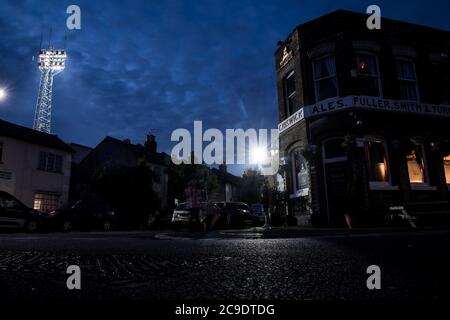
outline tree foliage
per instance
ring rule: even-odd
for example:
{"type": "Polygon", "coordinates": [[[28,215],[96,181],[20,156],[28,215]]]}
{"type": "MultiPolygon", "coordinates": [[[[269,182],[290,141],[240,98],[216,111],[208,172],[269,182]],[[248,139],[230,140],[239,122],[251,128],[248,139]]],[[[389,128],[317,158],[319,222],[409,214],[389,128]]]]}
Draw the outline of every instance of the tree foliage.
{"type": "Polygon", "coordinates": [[[161,203],[157,194],[152,188],[153,173],[147,166],[140,164],[133,167],[116,166],[105,168],[96,175],[93,182],[94,189],[98,193],[113,207],[120,226],[127,227],[146,226],[150,215],[154,215],[160,208],[161,203]]]}
{"type": "Polygon", "coordinates": [[[250,204],[257,203],[261,202],[262,198],[261,191],[262,193],[262,187],[264,183],[264,178],[259,170],[249,169],[243,174],[242,179],[240,198],[240,201],[250,204]]]}

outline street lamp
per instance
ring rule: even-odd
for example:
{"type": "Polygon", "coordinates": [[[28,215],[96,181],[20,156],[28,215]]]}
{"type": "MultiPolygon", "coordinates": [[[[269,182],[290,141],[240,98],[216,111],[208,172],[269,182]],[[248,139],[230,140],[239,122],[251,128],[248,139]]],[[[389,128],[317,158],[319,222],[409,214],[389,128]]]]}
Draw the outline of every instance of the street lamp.
{"type": "Polygon", "coordinates": [[[0,88],[0,102],[1,102],[6,99],[7,95],[7,92],[5,88],[0,88]]]}
{"type": "Polygon", "coordinates": [[[267,151],[265,148],[259,147],[255,147],[254,149],[250,150],[250,163],[252,164],[256,164],[260,165],[266,163],[267,159],[267,151]]]}

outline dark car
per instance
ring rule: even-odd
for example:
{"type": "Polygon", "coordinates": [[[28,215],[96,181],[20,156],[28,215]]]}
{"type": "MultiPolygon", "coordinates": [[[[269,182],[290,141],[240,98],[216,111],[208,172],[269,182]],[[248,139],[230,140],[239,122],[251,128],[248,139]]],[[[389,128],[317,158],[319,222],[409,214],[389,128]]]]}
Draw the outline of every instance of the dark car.
{"type": "Polygon", "coordinates": [[[108,231],[112,229],[114,222],[114,213],[106,202],[99,200],[78,200],[71,202],[59,209],[50,213],[53,228],[65,231],[76,230],[81,230],[85,231],[94,229],[108,231]]]}
{"type": "Polygon", "coordinates": [[[219,202],[215,203],[223,212],[226,219],[228,227],[235,227],[254,226],[258,225],[259,221],[258,216],[254,214],[252,210],[246,203],[240,202],[219,202]]]}
{"type": "Polygon", "coordinates": [[[44,214],[36,210],[30,208],[25,205],[20,201],[10,194],[4,191],[0,191],[0,228],[19,229],[23,229],[29,232],[36,231],[41,225],[44,218],[44,214]]]}

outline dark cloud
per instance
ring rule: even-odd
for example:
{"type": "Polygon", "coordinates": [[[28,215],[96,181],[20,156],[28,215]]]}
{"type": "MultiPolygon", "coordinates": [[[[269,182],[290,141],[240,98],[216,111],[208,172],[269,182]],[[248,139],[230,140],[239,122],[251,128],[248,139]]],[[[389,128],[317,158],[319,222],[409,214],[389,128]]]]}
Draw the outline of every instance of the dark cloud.
{"type": "MultiPolygon", "coordinates": [[[[65,71],[56,77],[54,87],[53,132],[66,140],[94,146],[107,134],[122,138],[130,138],[135,142],[142,142],[148,130],[156,129],[161,148],[169,153],[171,148],[170,135],[173,130],[180,127],[191,129],[195,120],[203,120],[205,128],[275,128],[278,120],[275,86],[273,54],[277,40],[283,39],[297,24],[339,8],[364,12],[368,4],[356,1],[225,1],[196,0],[192,1],[76,1],[82,12],[82,31],[70,31],[66,29],[66,8],[73,2],[63,1],[3,1],[0,7],[0,85],[7,86],[10,93],[8,100],[0,105],[0,117],[27,126],[32,124],[39,80],[39,72],[32,58],[38,52],[40,37],[44,34],[44,45],[48,44],[50,28],[52,31],[51,42],[57,47],[67,47],[69,58],[65,71]]],[[[383,15],[399,19],[448,29],[448,1],[402,1],[394,3],[386,1],[379,3],[383,15]]]]}

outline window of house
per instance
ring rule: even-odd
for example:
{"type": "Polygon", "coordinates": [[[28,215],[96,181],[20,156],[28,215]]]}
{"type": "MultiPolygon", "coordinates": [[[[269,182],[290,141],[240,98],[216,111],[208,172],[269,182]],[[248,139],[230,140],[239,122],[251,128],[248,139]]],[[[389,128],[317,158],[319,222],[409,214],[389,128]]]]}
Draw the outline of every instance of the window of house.
{"type": "Polygon", "coordinates": [[[450,155],[447,155],[443,160],[444,164],[445,176],[447,184],[450,184],[450,155]]]}
{"type": "Polygon", "coordinates": [[[314,78],[315,88],[316,101],[320,101],[329,98],[338,96],[338,89],[336,71],[336,65],[334,56],[327,56],[313,61],[313,74],[314,78]]]}
{"type": "Polygon", "coordinates": [[[365,144],[365,152],[368,170],[369,182],[377,184],[389,184],[388,161],[385,143],[381,140],[377,139],[369,139],[365,144]]]}
{"type": "Polygon", "coordinates": [[[374,96],[380,96],[381,89],[380,88],[379,70],[376,55],[367,53],[358,53],[356,56],[358,84],[357,87],[359,95],[374,96]]]}
{"type": "Polygon", "coordinates": [[[424,184],[428,182],[427,179],[426,165],[424,155],[424,151],[423,146],[416,146],[406,155],[408,171],[410,183],[415,184],[424,184]]]}
{"type": "Polygon", "coordinates": [[[59,205],[59,198],[60,198],[58,194],[41,192],[42,193],[35,193],[34,200],[34,208],[35,210],[39,210],[45,212],[49,212],[58,209],[59,205]]]}
{"type": "Polygon", "coordinates": [[[294,71],[291,71],[286,77],[284,80],[285,103],[286,111],[286,116],[288,117],[298,110],[298,106],[297,101],[297,97],[296,84],[295,75],[294,71]]]}
{"type": "Polygon", "coordinates": [[[396,58],[396,64],[397,78],[399,82],[400,88],[400,93],[401,99],[406,100],[418,101],[419,99],[417,81],[414,63],[412,60],[396,58]]]}
{"type": "Polygon", "coordinates": [[[62,171],[62,156],[46,152],[40,152],[39,157],[38,169],[41,170],[51,172],[61,173],[62,171]]]}

